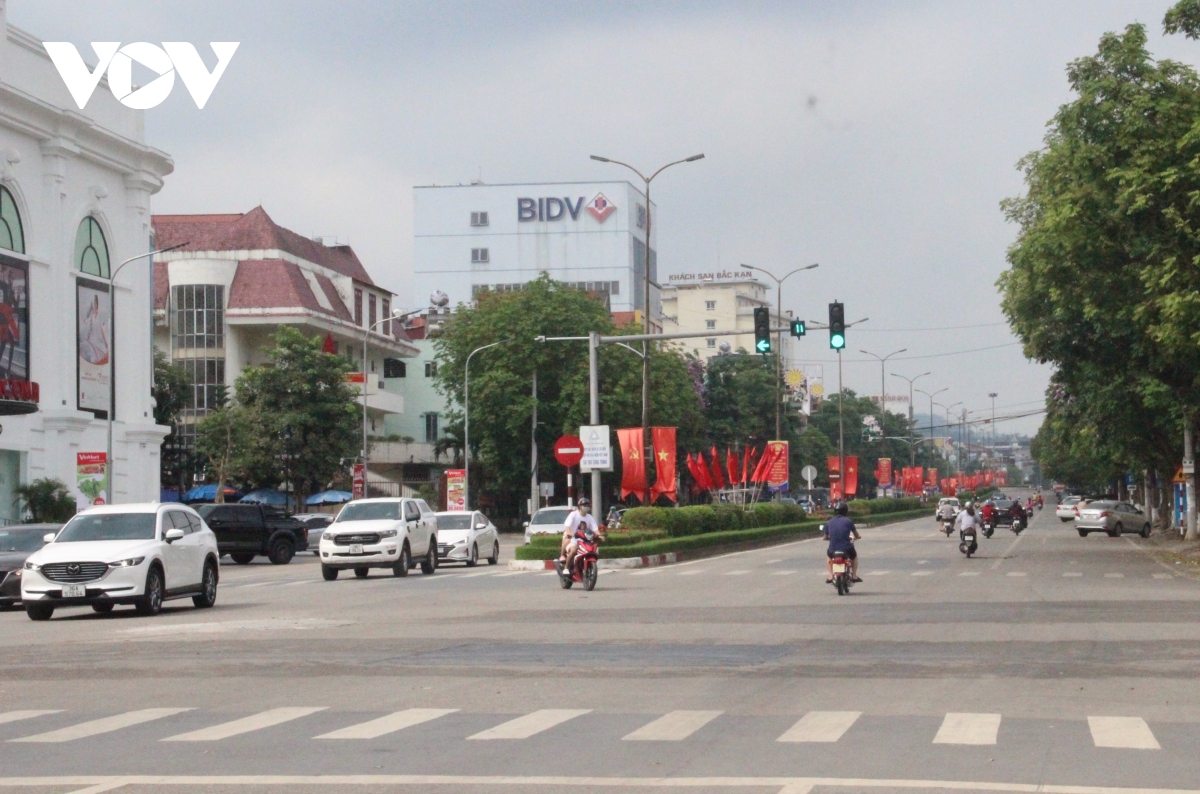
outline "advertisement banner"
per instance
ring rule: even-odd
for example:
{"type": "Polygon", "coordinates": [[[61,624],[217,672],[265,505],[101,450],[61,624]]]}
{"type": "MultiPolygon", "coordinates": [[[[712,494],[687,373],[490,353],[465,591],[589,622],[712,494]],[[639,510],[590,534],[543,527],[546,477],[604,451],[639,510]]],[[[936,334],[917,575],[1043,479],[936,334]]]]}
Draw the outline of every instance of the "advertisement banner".
{"type": "Polygon", "coordinates": [[[95,505],[108,504],[107,454],[103,452],[78,452],[77,456],[76,503],[80,509],[95,505]]]}
{"type": "Polygon", "coordinates": [[[365,466],[361,463],[357,463],[353,465],[352,476],[352,499],[363,499],[366,495],[366,487],[365,466]]]}
{"type": "Polygon", "coordinates": [[[463,511],[467,510],[466,475],[465,469],[448,469],[446,475],[447,511],[463,511]]]}
{"type": "Polygon", "coordinates": [[[19,260],[0,254],[0,380],[27,380],[29,376],[29,328],[27,282],[28,264],[19,260]]]}
{"type": "Polygon", "coordinates": [[[810,407],[818,407],[825,396],[825,391],[823,381],[823,365],[805,365],[803,369],[805,379],[807,395],[810,401],[810,407]]]}
{"type": "Polygon", "coordinates": [[[893,473],[892,468],[892,462],[890,458],[878,458],[876,473],[879,487],[884,488],[891,486],[893,473]]]}
{"type": "Polygon", "coordinates": [[[766,476],[768,489],[772,491],[784,491],[788,490],[789,472],[789,441],[770,441],[769,447],[772,457],[766,476]]]}
{"type": "Polygon", "coordinates": [[[100,418],[107,418],[111,393],[109,371],[111,349],[111,319],[109,315],[109,296],[107,285],[80,279],[77,284],[77,409],[90,411],[100,418]]]}

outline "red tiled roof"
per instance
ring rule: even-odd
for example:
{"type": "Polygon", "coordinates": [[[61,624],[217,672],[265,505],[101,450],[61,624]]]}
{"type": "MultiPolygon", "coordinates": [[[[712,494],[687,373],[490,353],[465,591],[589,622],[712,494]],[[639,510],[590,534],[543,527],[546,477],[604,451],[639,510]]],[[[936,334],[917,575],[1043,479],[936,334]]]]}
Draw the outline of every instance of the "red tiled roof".
{"type": "Polygon", "coordinates": [[[246,213],[179,215],[152,215],[156,246],[165,247],[187,242],[182,250],[199,251],[254,250],[275,249],[282,250],[374,287],[373,281],[350,246],[326,246],[281,227],[270,218],[262,207],[258,206],[246,213]]]}
{"type": "Polygon", "coordinates": [[[303,308],[324,314],[337,314],[322,307],[313,293],[299,266],[283,260],[243,260],[238,265],[231,287],[227,307],[230,312],[238,309],[303,308]]]}
{"type": "Polygon", "coordinates": [[[353,322],[353,318],[349,310],[339,295],[333,282],[327,277],[316,273],[315,278],[338,317],[347,322],[353,322]]]}

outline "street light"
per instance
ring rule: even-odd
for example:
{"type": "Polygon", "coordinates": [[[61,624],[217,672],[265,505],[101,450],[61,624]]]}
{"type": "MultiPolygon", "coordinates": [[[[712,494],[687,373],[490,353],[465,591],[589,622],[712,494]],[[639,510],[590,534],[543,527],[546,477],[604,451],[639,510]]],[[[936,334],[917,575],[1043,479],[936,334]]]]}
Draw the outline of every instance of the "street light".
{"type": "Polygon", "coordinates": [[[894,351],[882,357],[869,351],[860,349],[860,353],[874,357],[881,362],[881,384],[880,407],[881,445],[881,451],[886,452],[886,361],[891,357],[907,351],[907,348],[894,351]]]}
{"type": "MultiPolygon", "coordinates": [[[[650,310],[650,295],[651,279],[650,270],[651,248],[651,212],[650,187],[652,180],[665,170],[675,165],[702,160],[705,155],[701,153],[663,165],[647,177],[639,170],[630,164],[601,156],[591,155],[591,159],[599,162],[616,164],[631,170],[644,181],[646,206],[644,281],[643,331],[647,336],[651,333],[650,310]]],[[[650,362],[647,342],[643,342],[642,426],[643,430],[643,455],[650,443],[649,432],[649,396],[650,362]]],[[[648,490],[643,496],[643,504],[648,504],[648,490]]]]}
{"type": "MultiPolygon", "coordinates": [[[[946,422],[948,435],[950,434],[951,422],[951,413],[953,408],[965,404],[961,401],[945,407],[946,413],[946,422]]],[[[957,453],[958,465],[960,469],[962,464],[961,457],[961,453],[957,453]]],[[[962,433],[960,432],[959,438],[960,446],[963,439],[962,433]]]]}
{"type": "Polygon", "coordinates": [[[362,364],[363,368],[363,380],[362,389],[363,405],[362,438],[363,478],[364,496],[367,496],[368,462],[369,455],[368,432],[368,344],[370,332],[383,323],[397,321],[419,313],[425,309],[417,309],[403,314],[398,310],[393,310],[390,316],[382,318],[364,328],[362,364]]]}
{"type": "Polygon", "coordinates": [[[995,392],[989,392],[988,395],[991,399],[992,425],[991,431],[992,439],[991,448],[992,466],[993,470],[995,469],[996,449],[995,415],[995,399],[999,394],[995,392]]]}
{"type": "MultiPolygon", "coordinates": [[[[913,386],[916,380],[932,373],[928,371],[917,376],[910,378],[904,375],[892,372],[893,376],[902,378],[908,382],[910,387],[909,414],[909,433],[914,432],[914,414],[913,391],[913,386]]],[[[911,446],[911,456],[910,465],[915,467],[915,446],[911,446]]]]}
{"type": "Polygon", "coordinates": [[[935,404],[934,399],[937,395],[949,389],[949,387],[945,387],[932,393],[922,390],[915,390],[919,393],[921,393],[929,397],[930,401],[930,415],[929,436],[931,447],[933,443],[934,417],[933,409],[935,404]]]}
{"type": "Polygon", "coordinates": [[[115,303],[116,278],[124,267],[132,262],[186,246],[190,242],[185,242],[134,256],[121,262],[113,272],[109,280],[109,310],[110,333],[108,363],[109,395],[110,400],[106,414],[107,447],[106,452],[106,494],[109,504],[116,504],[115,471],[113,449],[113,426],[115,410],[115,342],[116,338],[115,303]]]}
{"type": "Polygon", "coordinates": [[[782,277],[778,277],[763,268],[742,264],[741,267],[761,272],[777,282],[777,320],[780,324],[779,339],[779,349],[776,353],[777,364],[776,383],[775,416],[775,440],[782,440],[781,419],[782,387],[782,359],[783,339],[781,297],[781,291],[782,283],[797,273],[814,269],[820,266],[818,262],[795,269],[782,277]]]}
{"type": "Polygon", "coordinates": [[[464,496],[466,509],[470,509],[469,504],[470,493],[469,486],[469,456],[470,452],[469,443],[469,366],[471,358],[480,351],[512,341],[511,338],[478,347],[467,356],[465,364],[464,385],[464,496]]]}

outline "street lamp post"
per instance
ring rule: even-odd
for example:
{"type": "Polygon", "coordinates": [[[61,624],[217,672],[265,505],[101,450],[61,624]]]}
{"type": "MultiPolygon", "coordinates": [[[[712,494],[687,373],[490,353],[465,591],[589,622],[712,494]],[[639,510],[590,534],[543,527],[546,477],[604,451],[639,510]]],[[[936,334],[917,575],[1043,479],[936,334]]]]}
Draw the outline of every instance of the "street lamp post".
{"type": "Polygon", "coordinates": [[[742,267],[761,272],[775,280],[777,285],[777,321],[781,324],[779,336],[779,343],[776,358],[777,362],[775,408],[775,440],[782,440],[781,419],[782,387],[782,358],[783,338],[781,296],[782,283],[794,274],[819,267],[819,262],[810,265],[795,269],[782,277],[777,277],[769,271],[759,267],[743,264],[742,267]]]}
{"type": "MultiPolygon", "coordinates": [[[[926,372],[911,378],[898,373],[891,373],[896,377],[900,377],[908,382],[910,387],[909,414],[909,433],[914,432],[914,417],[913,388],[915,381],[922,377],[929,375],[932,372],[926,372]]],[[[915,445],[910,445],[911,449],[910,466],[915,466],[915,445]]]]}
{"type": "Polygon", "coordinates": [[[907,348],[894,351],[884,356],[880,356],[865,350],[860,350],[861,353],[871,356],[880,361],[881,367],[880,421],[881,439],[881,452],[886,453],[886,438],[886,361],[891,357],[900,353],[907,351],[907,348]]]}
{"type": "Polygon", "coordinates": [[[992,425],[991,432],[992,437],[991,444],[991,448],[992,468],[995,469],[996,450],[995,410],[995,399],[999,394],[995,392],[989,392],[988,395],[991,400],[992,425]]]}
{"type": "Polygon", "coordinates": [[[481,346],[473,350],[466,358],[464,378],[464,492],[467,510],[469,510],[470,491],[469,478],[469,456],[470,452],[469,441],[469,366],[471,358],[477,353],[483,350],[503,344],[513,340],[508,339],[481,346]]]}
{"type": "MultiPolygon", "coordinates": [[[[646,213],[645,236],[645,252],[643,290],[643,332],[648,336],[651,332],[650,304],[651,284],[650,262],[651,258],[651,215],[650,188],[652,180],[665,170],[675,165],[704,159],[704,154],[700,153],[662,166],[647,177],[638,169],[628,163],[592,154],[591,159],[601,162],[619,165],[631,170],[643,180],[645,187],[646,213]]],[[[643,342],[643,354],[642,415],[643,441],[643,455],[650,444],[649,421],[649,397],[650,363],[648,352],[648,343],[643,342]]],[[[648,504],[648,491],[643,494],[643,504],[648,504]]]]}
{"type": "Polygon", "coordinates": [[[922,390],[915,390],[919,393],[926,395],[930,400],[930,412],[929,439],[932,448],[933,443],[934,419],[935,419],[933,411],[935,405],[939,405],[933,401],[936,396],[949,389],[949,387],[945,387],[932,393],[922,390]]]}
{"type": "Polygon", "coordinates": [[[115,410],[115,342],[116,338],[115,303],[116,278],[125,266],[135,261],[184,247],[189,242],[184,242],[175,245],[134,256],[121,262],[112,273],[109,282],[109,315],[110,331],[108,364],[109,396],[110,400],[106,414],[106,434],[107,438],[106,455],[106,495],[109,504],[114,504],[116,490],[113,445],[113,426],[115,410]]]}
{"type": "MultiPolygon", "coordinates": [[[[946,413],[946,418],[948,436],[951,431],[951,413],[954,408],[964,404],[960,401],[948,406],[944,406],[946,413]]],[[[961,452],[956,451],[958,465],[961,469],[961,452]]],[[[959,437],[960,446],[963,439],[961,431],[959,437]]]]}

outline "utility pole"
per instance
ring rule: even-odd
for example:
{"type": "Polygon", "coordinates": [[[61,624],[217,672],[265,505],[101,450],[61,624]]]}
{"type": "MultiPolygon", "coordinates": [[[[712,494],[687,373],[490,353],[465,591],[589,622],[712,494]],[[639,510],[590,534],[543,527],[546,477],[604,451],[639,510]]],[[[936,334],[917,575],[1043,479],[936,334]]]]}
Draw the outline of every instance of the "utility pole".
{"type": "Polygon", "coordinates": [[[538,402],[537,397],[537,370],[535,365],[532,377],[532,391],[533,403],[531,423],[531,508],[530,515],[535,514],[540,507],[540,495],[538,465],[538,450],[536,437],[538,424],[537,413],[538,402]]]}
{"type": "Polygon", "coordinates": [[[1193,417],[1191,413],[1184,411],[1184,471],[1187,506],[1186,528],[1185,539],[1190,540],[1200,539],[1197,523],[1196,488],[1195,484],[1196,480],[1194,466],[1194,444],[1193,417]],[[1191,473],[1187,472],[1190,466],[1191,473]]]}
{"type": "Polygon", "coordinates": [[[999,394],[995,392],[989,392],[988,396],[991,398],[992,421],[991,422],[991,449],[992,467],[995,471],[996,451],[996,436],[995,413],[995,399],[999,394]]]}

